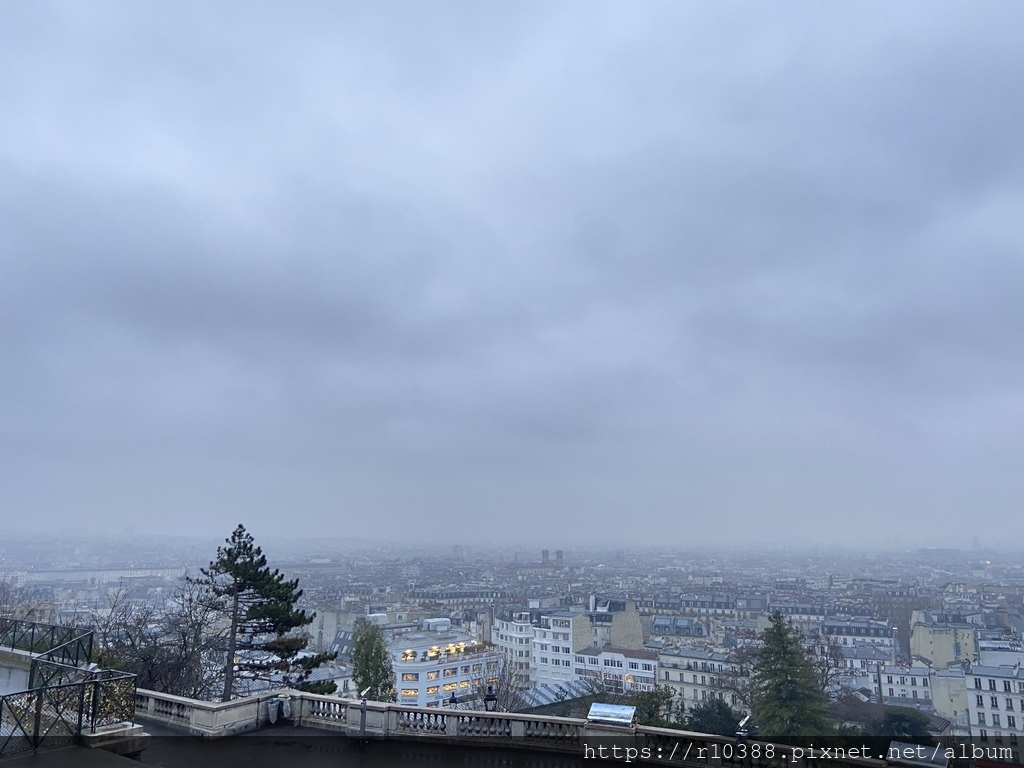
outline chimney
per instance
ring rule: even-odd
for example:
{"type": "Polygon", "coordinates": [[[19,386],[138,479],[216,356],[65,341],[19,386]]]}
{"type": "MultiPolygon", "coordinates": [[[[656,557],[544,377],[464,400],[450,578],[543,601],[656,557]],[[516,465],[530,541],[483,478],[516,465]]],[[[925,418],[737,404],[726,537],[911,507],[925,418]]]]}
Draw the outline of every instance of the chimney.
{"type": "Polygon", "coordinates": [[[548,564],[549,562],[549,550],[545,549],[543,549],[541,555],[542,553],[542,563],[544,564],[548,564]]]}
{"type": "Polygon", "coordinates": [[[556,550],[556,564],[561,565],[563,564],[563,550],[556,550]]]}

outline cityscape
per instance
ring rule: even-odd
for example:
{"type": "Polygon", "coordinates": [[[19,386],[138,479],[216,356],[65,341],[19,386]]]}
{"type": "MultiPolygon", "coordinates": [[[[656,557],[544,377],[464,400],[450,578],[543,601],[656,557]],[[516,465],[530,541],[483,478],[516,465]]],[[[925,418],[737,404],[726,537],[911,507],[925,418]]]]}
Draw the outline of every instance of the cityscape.
{"type": "MultiPolygon", "coordinates": [[[[1019,553],[983,548],[976,538],[965,548],[870,551],[842,549],[756,551],[700,548],[538,548],[505,544],[404,546],[383,542],[268,538],[267,563],[302,590],[297,604],[312,620],[289,633],[302,641],[302,654],[323,658],[303,681],[337,698],[359,700],[354,637],[360,624],[374,624],[386,641],[392,676],[379,695],[402,705],[442,711],[481,709],[489,692],[503,711],[584,718],[593,701],[646,702],[661,691],[650,716],[656,724],[674,713],[680,726],[711,703],[724,701],[733,717],[724,727],[735,730],[742,717],[758,710],[751,684],[772,615],[784,617],[817,672],[832,722],[870,734],[887,712],[916,712],[919,738],[981,740],[1010,747],[1016,760],[1024,713],[1024,560],[1019,553]]],[[[103,629],[112,637],[142,618],[154,629],[179,610],[182,587],[211,565],[218,542],[195,538],[46,536],[7,540],[0,549],[0,614],[17,619],[103,629]]],[[[249,696],[287,684],[283,676],[239,673],[239,684],[231,696],[249,696]]],[[[4,693],[23,682],[8,672],[4,693]]],[[[214,635],[223,626],[212,619],[204,629],[214,635]]],[[[215,677],[223,661],[212,664],[215,677]]]]}

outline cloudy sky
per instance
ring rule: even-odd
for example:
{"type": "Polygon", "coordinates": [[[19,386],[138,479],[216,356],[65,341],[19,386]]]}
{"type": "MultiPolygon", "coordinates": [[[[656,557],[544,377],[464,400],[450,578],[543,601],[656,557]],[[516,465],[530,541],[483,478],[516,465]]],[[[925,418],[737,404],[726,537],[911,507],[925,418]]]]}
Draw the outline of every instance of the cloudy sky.
{"type": "Polygon", "coordinates": [[[71,525],[225,535],[241,520],[256,534],[297,531],[460,543],[492,538],[570,546],[573,541],[971,545],[1024,545],[1024,66],[1021,3],[336,3],[24,3],[0,5],[0,527],[34,529],[71,525]]]}

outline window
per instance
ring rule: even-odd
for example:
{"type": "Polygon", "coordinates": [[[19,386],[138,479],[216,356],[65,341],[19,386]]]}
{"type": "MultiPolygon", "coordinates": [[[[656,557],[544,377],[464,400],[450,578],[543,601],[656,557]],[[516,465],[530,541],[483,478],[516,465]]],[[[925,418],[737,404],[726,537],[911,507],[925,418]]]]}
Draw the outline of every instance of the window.
{"type": "Polygon", "coordinates": [[[482,669],[482,664],[478,663],[472,665],[472,671],[475,673],[480,672],[482,669]]]}
{"type": "Polygon", "coordinates": [[[459,683],[459,688],[462,689],[468,689],[470,684],[469,681],[464,680],[459,683]]]}
{"type": "Polygon", "coordinates": [[[548,664],[548,659],[549,658],[541,656],[543,657],[540,657],[540,663],[543,664],[548,664]]]}
{"type": "Polygon", "coordinates": [[[415,688],[405,688],[407,689],[402,689],[401,694],[404,697],[412,697],[414,698],[418,696],[418,690],[415,688]]]}
{"type": "Polygon", "coordinates": [[[1016,728],[1016,721],[1015,716],[1011,715],[1007,715],[1007,727],[1012,729],[1016,728]]]}
{"type": "MultiPolygon", "coordinates": [[[[893,683],[893,679],[892,675],[888,675],[887,678],[887,683],[891,684],[893,683]]],[[[980,687],[980,681],[978,681],[978,683],[977,687],[981,688],[980,687]]]]}
{"type": "Polygon", "coordinates": [[[1008,711],[1014,711],[1013,700],[1007,697],[1005,700],[1005,709],[1008,711]]]}
{"type": "Polygon", "coordinates": [[[563,653],[567,654],[571,653],[571,648],[569,647],[563,647],[562,650],[563,653]]]}
{"type": "Polygon", "coordinates": [[[1011,692],[1012,690],[1011,682],[1008,680],[1004,680],[1003,683],[1003,688],[1004,692],[1011,692]]]}
{"type": "Polygon", "coordinates": [[[443,676],[446,677],[457,676],[457,667],[452,667],[450,668],[445,668],[443,671],[443,676]]]}
{"type": "Polygon", "coordinates": [[[980,695],[976,695],[976,706],[981,707],[985,706],[984,705],[984,696],[979,694],[980,695]]]}
{"type": "Polygon", "coordinates": [[[419,680],[419,673],[402,673],[402,682],[414,682],[419,680]]]}
{"type": "Polygon", "coordinates": [[[996,690],[996,681],[993,679],[989,679],[988,684],[989,690],[996,690]]]}
{"type": "Polygon", "coordinates": [[[974,685],[975,689],[981,689],[982,687],[982,682],[980,678],[974,678],[974,685]]]}
{"type": "Polygon", "coordinates": [[[641,668],[645,671],[653,671],[653,665],[648,663],[644,663],[641,668]]]}
{"type": "Polygon", "coordinates": [[[426,690],[427,695],[438,694],[439,692],[439,686],[429,686],[426,690]]]}
{"type": "Polygon", "coordinates": [[[997,714],[993,714],[992,717],[992,726],[995,727],[999,727],[1000,725],[1000,716],[997,714]]]}
{"type": "Polygon", "coordinates": [[[456,690],[458,686],[454,681],[450,683],[444,683],[443,688],[444,692],[451,692],[456,690]]]}
{"type": "Polygon", "coordinates": [[[990,704],[991,708],[998,709],[998,697],[992,695],[990,704]]]}
{"type": "Polygon", "coordinates": [[[926,678],[922,678],[922,686],[924,687],[928,687],[928,679],[926,678]]]}
{"type": "Polygon", "coordinates": [[[439,676],[439,672],[436,670],[432,671],[428,671],[426,677],[427,681],[433,680],[437,680],[439,676]]]}
{"type": "Polygon", "coordinates": [[[628,664],[628,668],[632,670],[638,670],[639,666],[637,662],[629,662],[628,664]]]}
{"type": "Polygon", "coordinates": [[[978,724],[981,725],[985,725],[986,723],[985,717],[985,713],[983,712],[979,712],[978,715],[978,724]]]}
{"type": "Polygon", "coordinates": [[[889,688],[888,690],[888,694],[891,698],[892,697],[894,696],[894,692],[893,688],[889,688]]]}
{"type": "Polygon", "coordinates": [[[916,687],[917,683],[916,677],[911,677],[911,685],[916,687]]]}

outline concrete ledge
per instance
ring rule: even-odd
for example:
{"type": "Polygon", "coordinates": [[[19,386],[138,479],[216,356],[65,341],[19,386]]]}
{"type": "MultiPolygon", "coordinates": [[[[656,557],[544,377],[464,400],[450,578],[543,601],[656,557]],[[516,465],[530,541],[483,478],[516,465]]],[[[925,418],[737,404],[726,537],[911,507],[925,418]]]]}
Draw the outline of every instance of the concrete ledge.
{"type": "Polygon", "coordinates": [[[0,648],[0,664],[9,667],[28,670],[31,666],[32,659],[37,655],[30,652],[18,649],[13,649],[8,647],[0,648]]]}
{"type": "Polygon", "coordinates": [[[151,736],[144,732],[143,726],[126,723],[98,728],[95,733],[84,731],[80,738],[80,745],[90,749],[99,749],[123,756],[136,757],[142,753],[148,746],[151,736]]]}

